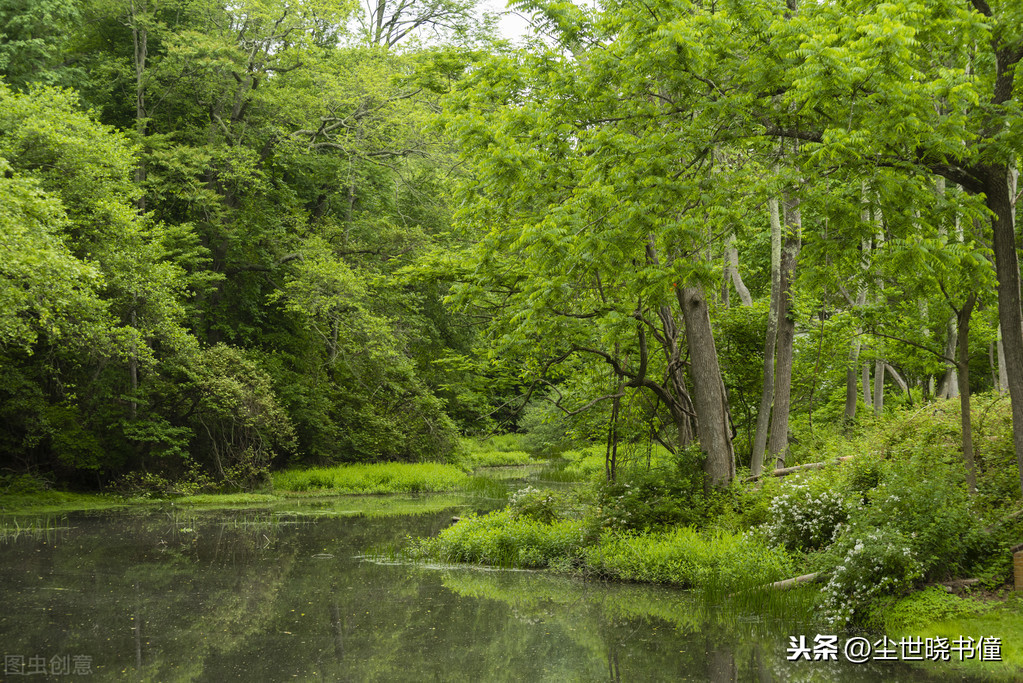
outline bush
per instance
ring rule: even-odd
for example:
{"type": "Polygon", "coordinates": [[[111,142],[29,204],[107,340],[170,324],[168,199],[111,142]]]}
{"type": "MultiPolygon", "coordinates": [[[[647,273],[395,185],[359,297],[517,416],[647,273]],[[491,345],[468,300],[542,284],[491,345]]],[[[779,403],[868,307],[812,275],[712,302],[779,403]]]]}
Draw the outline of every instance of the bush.
{"type": "Polygon", "coordinates": [[[711,505],[703,490],[703,475],[695,460],[684,455],[674,456],[648,471],[642,468],[623,469],[617,482],[605,482],[597,487],[598,503],[603,525],[610,528],[628,530],[655,530],[670,526],[700,526],[706,521],[711,505]]]}
{"type": "Polygon", "coordinates": [[[890,462],[885,469],[881,483],[866,494],[866,502],[853,511],[851,522],[858,528],[877,528],[890,526],[904,536],[919,562],[923,578],[930,580],[946,578],[964,570],[977,545],[980,532],[979,523],[972,511],[961,468],[930,457],[916,456],[909,459],[890,462]]]}
{"type": "Polygon", "coordinates": [[[840,558],[821,594],[821,599],[824,619],[833,627],[841,628],[858,616],[862,616],[864,608],[879,597],[910,587],[913,581],[922,575],[922,567],[905,536],[892,527],[884,527],[863,533],[847,533],[832,547],[832,557],[840,558]]]}
{"type": "Polygon", "coordinates": [[[547,524],[525,516],[519,516],[512,510],[506,509],[481,516],[471,516],[444,530],[435,538],[422,540],[410,552],[416,558],[430,557],[449,562],[462,562],[521,568],[543,568],[556,564],[560,565],[578,556],[584,534],[584,522],[577,520],[557,520],[547,524]]]}
{"type": "Polygon", "coordinates": [[[528,486],[515,492],[510,498],[509,507],[514,517],[531,519],[548,525],[559,518],[559,508],[562,502],[554,492],[548,491],[542,491],[528,486]]]}
{"type": "Polygon", "coordinates": [[[823,548],[832,542],[840,528],[849,518],[842,496],[828,489],[828,482],[820,477],[799,480],[785,487],[785,491],[773,499],[769,507],[769,521],[765,528],[766,536],[771,543],[793,550],[813,551],[823,548]]]}

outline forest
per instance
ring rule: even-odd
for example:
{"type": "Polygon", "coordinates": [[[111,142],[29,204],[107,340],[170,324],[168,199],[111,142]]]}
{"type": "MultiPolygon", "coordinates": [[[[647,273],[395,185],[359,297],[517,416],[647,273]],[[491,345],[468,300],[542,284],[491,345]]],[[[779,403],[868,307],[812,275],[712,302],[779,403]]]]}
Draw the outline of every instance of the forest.
{"type": "Polygon", "coordinates": [[[284,465],[457,459],[460,435],[531,431],[550,451],[568,444],[607,443],[607,476],[613,478],[618,444],[651,443],[701,461],[707,490],[791,461],[789,444],[816,426],[842,430],[898,406],[959,398],[965,481],[975,491],[978,466],[970,426],[970,396],[981,391],[1009,394],[1019,484],[1023,491],[1023,345],[1015,209],[1021,140],[1017,67],[1023,54],[1023,9],[1008,1],[786,3],[770,1],[615,3],[593,8],[532,0],[516,7],[531,19],[533,33],[517,44],[498,37],[494,16],[463,0],[352,6],[320,0],[219,3],[206,0],[6,0],[0,8],[0,165],[3,169],[0,443],[7,474],[30,472],[93,489],[150,475],[209,488],[251,489],[284,465]]]}

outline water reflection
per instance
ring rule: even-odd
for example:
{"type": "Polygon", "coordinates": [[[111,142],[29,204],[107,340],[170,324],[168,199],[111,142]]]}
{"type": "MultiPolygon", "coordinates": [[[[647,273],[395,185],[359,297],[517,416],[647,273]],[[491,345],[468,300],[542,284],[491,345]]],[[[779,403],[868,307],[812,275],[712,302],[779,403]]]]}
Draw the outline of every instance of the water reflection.
{"type": "Polygon", "coordinates": [[[538,573],[423,567],[371,562],[362,557],[366,549],[399,542],[407,535],[432,535],[451,522],[451,511],[416,516],[346,517],[255,512],[161,513],[71,515],[59,535],[20,538],[0,546],[0,637],[5,655],[30,657],[83,656],[90,658],[92,680],[240,680],[649,681],[907,680],[912,673],[902,667],[785,661],[788,634],[808,631],[779,617],[753,617],[697,600],[682,592],[637,585],[607,585],[538,573]]]}

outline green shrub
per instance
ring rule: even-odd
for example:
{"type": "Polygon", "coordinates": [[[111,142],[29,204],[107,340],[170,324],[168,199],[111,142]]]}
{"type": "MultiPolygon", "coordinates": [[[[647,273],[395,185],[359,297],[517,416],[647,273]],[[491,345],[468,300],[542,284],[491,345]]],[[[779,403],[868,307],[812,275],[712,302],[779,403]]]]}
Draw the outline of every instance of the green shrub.
{"type": "Polygon", "coordinates": [[[919,562],[923,579],[940,579],[955,575],[965,569],[977,544],[980,528],[964,486],[962,468],[931,458],[915,457],[909,459],[890,462],[879,485],[867,493],[867,502],[853,511],[851,522],[861,529],[891,526],[904,536],[919,562]]]}
{"type": "Polygon", "coordinates": [[[494,450],[492,451],[477,451],[468,454],[464,460],[466,465],[471,468],[503,466],[524,465],[532,464],[534,461],[530,455],[524,451],[504,451],[494,450]]]}
{"type": "Polygon", "coordinates": [[[828,546],[849,517],[842,496],[831,491],[824,477],[810,477],[798,479],[784,486],[783,492],[774,498],[769,507],[769,521],[765,527],[766,536],[771,543],[793,550],[816,550],[828,546]]]}
{"type": "Polygon", "coordinates": [[[516,518],[525,518],[547,524],[551,523],[560,517],[559,508],[563,508],[563,501],[553,491],[544,491],[528,486],[515,492],[511,497],[509,503],[509,508],[516,518]]]}
{"type": "Polygon", "coordinates": [[[841,628],[858,616],[862,616],[865,608],[873,601],[885,595],[910,587],[913,581],[922,576],[922,567],[905,536],[890,526],[862,533],[846,533],[832,547],[831,554],[840,560],[830,574],[828,581],[821,593],[821,601],[824,619],[833,627],[841,628]]]}
{"type": "Polygon", "coordinates": [[[0,492],[9,495],[22,495],[43,493],[51,488],[51,484],[40,476],[32,474],[12,474],[0,476],[0,492]]]}
{"type": "Polygon", "coordinates": [[[578,556],[584,534],[584,522],[577,520],[557,520],[548,524],[523,516],[517,516],[513,510],[507,509],[485,515],[468,517],[441,532],[436,538],[423,540],[410,551],[413,557],[423,558],[430,557],[444,561],[483,564],[505,567],[544,568],[578,556]]]}
{"type": "Polygon", "coordinates": [[[696,464],[696,460],[685,455],[668,458],[649,470],[642,468],[631,468],[623,471],[616,482],[604,482],[597,487],[598,503],[604,526],[616,529],[653,530],[671,526],[703,525],[712,506],[703,489],[703,473],[696,464]]]}

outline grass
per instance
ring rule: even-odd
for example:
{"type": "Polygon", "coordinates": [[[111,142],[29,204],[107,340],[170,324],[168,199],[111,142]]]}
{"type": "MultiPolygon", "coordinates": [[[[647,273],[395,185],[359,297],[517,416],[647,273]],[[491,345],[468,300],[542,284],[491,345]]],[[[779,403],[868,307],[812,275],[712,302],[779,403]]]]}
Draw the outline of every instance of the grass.
{"type": "Polygon", "coordinates": [[[375,464],[358,464],[298,470],[286,470],[272,475],[274,490],[284,492],[306,492],[342,494],[409,493],[452,491],[462,487],[468,478],[467,474],[453,465],[434,463],[379,463],[375,464]]]}
{"type": "Polygon", "coordinates": [[[78,493],[50,490],[30,493],[5,494],[0,501],[0,514],[53,514],[81,510],[106,510],[124,507],[129,502],[122,497],[108,494],[78,493]]]}
{"type": "Polygon", "coordinates": [[[747,592],[792,575],[792,563],[786,553],[745,536],[721,531],[702,533],[690,528],[679,528],[664,532],[640,534],[617,534],[606,532],[597,536],[585,520],[559,519],[546,523],[505,509],[486,515],[469,517],[444,530],[435,538],[422,540],[409,551],[414,559],[472,563],[511,568],[550,568],[623,581],[638,581],[701,589],[716,596],[747,592]]]}
{"type": "Polygon", "coordinates": [[[1019,677],[1023,671],[1023,593],[1011,593],[1002,601],[983,601],[976,598],[951,595],[938,587],[931,587],[888,604],[876,611],[874,617],[893,640],[907,635],[922,638],[945,638],[950,643],[959,638],[972,638],[978,643],[982,637],[996,637],[1000,639],[1001,661],[980,661],[976,658],[959,662],[954,654],[953,661],[929,664],[947,673],[950,667],[959,668],[962,674],[973,675],[981,674],[999,678],[1019,677]]]}
{"type": "Polygon", "coordinates": [[[535,463],[532,457],[527,453],[523,451],[481,451],[479,452],[471,453],[466,457],[465,461],[468,466],[472,468],[529,465],[535,463]]]}
{"type": "Polygon", "coordinates": [[[628,581],[638,581],[701,589],[716,594],[748,591],[792,575],[792,562],[782,550],[770,547],[748,536],[721,531],[701,532],[688,526],[665,531],[640,534],[603,534],[598,543],[585,548],[582,554],[586,568],[602,577],[628,581]]]}

